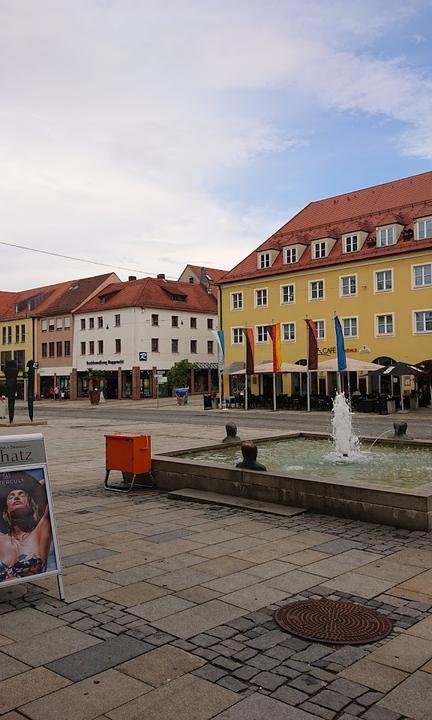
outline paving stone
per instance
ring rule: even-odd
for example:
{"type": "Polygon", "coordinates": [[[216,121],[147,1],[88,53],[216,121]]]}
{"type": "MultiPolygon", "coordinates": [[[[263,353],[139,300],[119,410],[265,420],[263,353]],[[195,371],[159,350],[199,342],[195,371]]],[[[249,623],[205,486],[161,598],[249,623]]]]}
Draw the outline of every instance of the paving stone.
{"type": "Polygon", "coordinates": [[[389,641],[373,652],[369,656],[370,660],[384,664],[403,671],[412,672],[432,658],[432,641],[421,638],[403,634],[389,641]]]}
{"type": "Polygon", "coordinates": [[[205,664],[205,661],[194,655],[178,648],[171,646],[165,646],[153,650],[147,653],[121,664],[116,663],[118,670],[155,687],[157,687],[180,676],[198,668],[205,664]]]}
{"type": "Polygon", "coordinates": [[[67,656],[49,664],[47,667],[54,672],[76,682],[100,673],[135,657],[143,654],[153,649],[151,645],[128,636],[124,635],[106,641],[73,654],[67,656]]]}
{"type": "Polygon", "coordinates": [[[208,633],[201,633],[189,639],[196,645],[203,647],[210,647],[213,645],[217,644],[217,640],[216,636],[214,636],[208,633]]]}
{"type": "MultiPolygon", "coordinates": [[[[229,603],[247,610],[253,610],[261,608],[282,600],[287,597],[287,592],[278,590],[266,583],[258,583],[225,595],[224,600],[229,603]]],[[[273,578],[272,582],[277,580],[273,578]]]]}
{"type": "Polygon", "coordinates": [[[288,686],[283,686],[285,687],[280,687],[271,695],[276,699],[286,703],[294,706],[299,705],[309,699],[309,697],[307,694],[288,686]]]}
{"type": "Polygon", "coordinates": [[[214,636],[218,638],[226,640],[232,638],[232,636],[236,634],[236,630],[232,628],[227,625],[225,626],[224,625],[214,628],[209,631],[209,634],[214,636]]]}
{"type": "Polygon", "coordinates": [[[315,695],[313,699],[314,703],[318,704],[336,711],[340,711],[344,707],[349,704],[350,698],[342,695],[331,690],[325,689],[315,695]]]}
{"type": "Polygon", "coordinates": [[[232,676],[227,675],[218,681],[218,685],[227,688],[227,689],[237,693],[243,692],[247,690],[249,686],[232,676]]]}
{"type": "Polygon", "coordinates": [[[351,718],[353,717],[357,717],[361,715],[362,715],[365,710],[364,706],[357,704],[359,703],[353,702],[345,708],[344,713],[344,714],[347,713],[351,718]]]}
{"type": "Polygon", "coordinates": [[[4,646],[2,649],[5,653],[30,665],[36,667],[58,659],[64,656],[78,651],[96,644],[101,641],[93,637],[66,626],[51,630],[41,635],[37,635],[31,638],[27,641],[18,642],[11,645],[4,646]]]}
{"type": "Polygon", "coordinates": [[[204,665],[193,671],[193,674],[211,682],[216,682],[227,674],[227,670],[225,669],[214,666],[208,663],[209,664],[204,665]]]}
{"type": "Polygon", "coordinates": [[[8,638],[16,641],[25,640],[61,626],[65,625],[64,619],[57,618],[28,607],[8,614],[2,617],[1,626],[2,634],[8,638]]]}
{"type": "Polygon", "coordinates": [[[211,601],[179,612],[174,615],[154,621],[153,624],[161,629],[181,638],[186,639],[217,626],[227,623],[236,617],[240,616],[244,612],[239,608],[219,600],[213,600],[211,601]]]}
{"type": "Polygon", "coordinates": [[[286,633],[283,632],[277,629],[275,629],[260,636],[256,638],[251,640],[247,643],[249,647],[254,648],[260,650],[264,650],[269,649],[277,645],[282,642],[286,639],[286,633]]]}
{"type": "Polygon", "coordinates": [[[290,686],[295,688],[310,695],[315,693],[319,690],[325,686],[325,682],[314,677],[310,675],[302,675],[289,682],[290,686]]]}
{"type": "Polygon", "coordinates": [[[31,669],[29,666],[1,652],[0,653],[0,682],[8,678],[19,674],[31,669]]]}
{"type": "Polygon", "coordinates": [[[102,625],[100,629],[112,634],[117,635],[119,635],[124,632],[124,630],[122,626],[114,622],[110,622],[103,625],[102,625]]]}
{"type": "Polygon", "coordinates": [[[332,650],[328,647],[317,644],[314,644],[303,650],[297,653],[290,658],[293,660],[308,663],[313,663],[318,660],[330,654],[332,650]]]}
{"type": "MultiPolygon", "coordinates": [[[[417,671],[379,701],[377,705],[367,711],[371,712],[378,709],[381,713],[385,711],[405,715],[414,720],[424,720],[431,717],[432,697],[432,675],[421,671],[417,671]]],[[[372,714],[369,720],[375,720],[372,714]]],[[[364,718],[369,718],[366,712],[364,718]]]]}
{"type": "Polygon", "coordinates": [[[364,695],[367,691],[367,687],[343,678],[339,678],[334,681],[328,686],[328,690],[336,692],[346,696],[352,699],[358,698],[360,695],[364,695]]]}
{"type": "Polygon", "coordinates": [[[150,687],[115,670],[109,670],[101,674],[66,687],[20,707],[25,716],[33,720],[75,720],[91,720],[99,715],[107,713],[112,709],[125,704],[149,691],[150,687]]]}
{"type": "Polygon", "coordinates": [[[381,664],[372,661],[367,658],[363,658],[349,667],[343,670],[341,675],[346,678],[380,692],[386,693],[401,682],[407,677],[407,673],[397,669],[381,664]]]}
{"type": "Polygon", "coordinates": [[[243,680],[249,680],[259,673],[260,671],[259,669],[252,666],[242,666],[234,671],[233,670],[232,675],[243,680]]]}
{"type": "Polygon", "coordinates": [[[151,644],[158,647],[166,644],[171,642],[175,640],[174,636],[167,633],[161,632],[155,632],[147,635],[146,640],[151,644]]]}
{"type": "Polygon", "coordinates": [[[361,598],[372,598],[382,593],[394,585],[393,581],[388,581],[363,575],[356,574],[355,572],[348,572],[331,579],[325,580],[325,585],[331,589],[348,593],[350,596],[357,595],[361,598]]]}
{"type": "MultiPolygon", "coordinates": [[[[374,706],[376,707],[371,708],[362,716],[362,720],[400,720],[401,716],[399,712],[392,712],[394,711],[378,706],[374,706]]],[[[426,716],[423,715],[421,720],[426,720],[426,716]]],[[[410,715],[411,719],[414,716],[410,715]]]]}
{"type": "Polygon", "coordinates": [[[349,646],[339,649],[328,656],[325,659],[326,662],[331,662],[342,666],[347,667],[368,654],[368,650],[358,647],[350,647],[349,646]]]}
{"type": "Polygon", "coordinates": [[[253,657],[255,657],[258,653],[257,651],[251,648],[245,648],[245,649],[240,651],[240,652],[234,654],[234,658],[238,661],[241,662],[245,662],[253,657]]]}
{"type": "Polygon", "coordinates": [[[295,651],[287,647],[283,647],[281,645],[268,649],[265,654],[270,657],[283,661],[289,658],[294,655],[295,651]]]}
{"type": "Polygon", "coordinates": [[[26,671],[19,675],[3,680],[0,684],[0,715],[16,708],[21,705],[46,695],[70,684],[69,681],[44,668],[37,668],[26,671]]]}
{"type": "Polygon", "coordinates": [[[280,664],[280,661],[277,659],[271,658],[263,654],[259,654],[247,660],[247,664],[257,668],[261,670],[271,670],[280,664]]]}
{"type": "Polygon", "coordinates": [[[95,549],[89,550],[79,553],[67,556],[62,559],[62,563],[64,568],[66,568],[82,564],[91,561],[95,561],[109,557],[117,553],[113,551],[108,549],[95,547],[95,549]]]}
{"type": "Polygon", "coordinates": [[[237,670],[241,664],[229,658],[223,656],[219,656],[213,659],[213,664],[220,667],[224,668],[229,671],[237,670]]]}
{"type": "Polygon", "coordinates": [[[313,713],[313,717],[325,720],[332,720],[339,714],[333,710],[317,705],[311,701],[307,701],[301,705],[301,709],[305,711],[313,713]]]}
{"type": "Polygon", "coordinates": [[[368,707],[378,702],[383,697],[383,693],[370,691],[361,696],[357,698],[357,702],[365,707],[368,707]]]}
{"type": "Polygon", "coordinates": [[[260,693],[254,693],[218,715],[214,716],[214,720],[262,720],[266,718],[273,720],[316,720],[317,716],[289,706],[284,703],[279,701],[272,697],[268,697],[260,693]]]}
{"type": "Polygon", "coordinates": [[[217,653],[208,648],[198,648],[194,650],[194,654],[198,655],[198,656],[210,661],[214,660],[217,657],[219,657],[217,653]]]}
{"type": "Polygon", "coordinates": [[[162,716],[164,720],[206,720],[217,715],[224,709],[237,702],[239,698],[237,694],[216,684],[210,683],[195,675],[186,674],[156,689],[151,692],[123,705],[108,713],[112,720],[161,720],[162,716]]]}
{"type": "Polygon", "coordinates": [[[315,545],[314,548],[317,551],[326,553],[330,555],[337,555],[352,549],[362,549],[363,547],[362,543],[355,541],[343,539],[338,539],[320,544],[315,545]]]}
{"type": "Polygon", "coordinates": [[[270,672],[265,671],[259,673],[251,679],[252,683],[257,685],[268,690],[273,691],[279,687],[285,682],[284,678],[279,675],[274,674],[270,672]]]}
{"type": "Polygon", "coordinates": [[[286,678],[290,679],[294,679],[298,677],[301,673],[298,671],[283,665],[278,666],[273,669],[275,673],[282,675],[286,678]]]}

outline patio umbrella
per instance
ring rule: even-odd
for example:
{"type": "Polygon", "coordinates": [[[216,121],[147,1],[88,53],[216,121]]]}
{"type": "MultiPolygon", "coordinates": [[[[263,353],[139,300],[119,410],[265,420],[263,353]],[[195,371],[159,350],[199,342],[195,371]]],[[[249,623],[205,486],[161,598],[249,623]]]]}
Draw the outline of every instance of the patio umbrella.
{"type": "MultiPolygon", "coordinates": [[[[347,363],[346,371],[359,372],[366,372],[375,371],[381,369],[385,369],[385,366],[379,365],[378,364],[365,361],[358,360],[354,358],[347,357],[346,363],[347,363]]],[[[337,358],[333,358],[318,363],[318,370],[323,371],[338,371],[337,358]]]]}
{"type": "MultiPolygon", "coordinates": [[[[403,362],[397,362],[393,364],[385,367],[382,367],[371,374],[378,377],[389,376],[396,376],[400,377],[404,375],[418,377],[424,374],[424,371],[419,369],[417,366],[403,362]]],[[[404,411],[404,406],[403,393],[401,388],[401,399],[402,411],[404,411]]]]}
{"type": "MultiPolygon", "coordinates": [[[[306,373],[308,367],[291,363],[281,362],[281,373],[306,373]]],[[[273,373],[273,363],[270,361],[264,361],[256,365],[254,369],[255,373],[259,374],[264,373],[273,373]]]]}

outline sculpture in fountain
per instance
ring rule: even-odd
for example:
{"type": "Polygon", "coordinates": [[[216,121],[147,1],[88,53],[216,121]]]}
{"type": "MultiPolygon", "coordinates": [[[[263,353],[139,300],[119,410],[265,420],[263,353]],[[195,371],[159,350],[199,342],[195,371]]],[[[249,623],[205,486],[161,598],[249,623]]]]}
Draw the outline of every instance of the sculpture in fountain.
{"type": "Polygon", "coordinates": [[[256,461],[258,450],[256,444],[252,441],[244,441],[241,445],[241,449],[243,457],[243,460],[236,465],[237,468],[251,470],[266,471],[267,467],[261,464],[256,461]]]}

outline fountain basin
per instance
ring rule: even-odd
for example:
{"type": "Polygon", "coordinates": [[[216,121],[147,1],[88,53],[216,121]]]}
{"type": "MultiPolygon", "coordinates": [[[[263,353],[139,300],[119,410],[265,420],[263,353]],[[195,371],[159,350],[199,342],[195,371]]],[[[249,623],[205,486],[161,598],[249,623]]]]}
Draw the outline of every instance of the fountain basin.
{"type": "MultiPolygon", "coordinates": [[[[269,467],[267,472],[248,471],[237,468],[232,464],[206,459],[204,453],[227,451],[226,445],[220,444],[155,456],[152,465],[152,471],[160,490],[175,490],[189,488],[220,493],[268,502],[305,508],[320,513],[417,530],[430,530],[432,526],[432,483],[426,478],[426,483],[403,487],[392,486],[343,477],[325,477],[316,470],[300,470],[293,468],[284,471],[269,467]]],[[[264,461],[263,449],[266,444],[282,440],[287,441],[308,439],[312,441],[319,439],[328,440],[328,436],[318,433],[289,433],[282,436],[255,440],[259,446],[258,460],[264,461]]],[[[432,442],[391,440],[378,441],[375,446],[416,449],[428,449],[432,463],[432,442]]],[[[371,444],[375,438],[362,438],[363,444],[371,444]]],[[[298,464],[293,453],[292,465],[298,464]]]]}

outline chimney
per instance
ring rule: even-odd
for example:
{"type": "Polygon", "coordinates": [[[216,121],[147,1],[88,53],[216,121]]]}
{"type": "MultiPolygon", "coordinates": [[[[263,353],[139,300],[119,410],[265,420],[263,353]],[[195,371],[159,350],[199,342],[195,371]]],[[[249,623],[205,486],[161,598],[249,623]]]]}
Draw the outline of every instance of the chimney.
{"type": "Polygon", "coordinates": [[[165,280],[165,275],[164,273],[161,273],[157,274],[157,279],[165,280]]]}
{"type": "Polygon", "coordinates": [[[205,267],[201,267],[200,272],[200,284],[204,286],[206,286],[208,283],[206,271],[205,267]]]}
{"type": "Polygon", "coordinates": [[[137,277],[132,275],[131,274],[128,278],[128,281],[136,281],[137,279],[137,277]]]}

